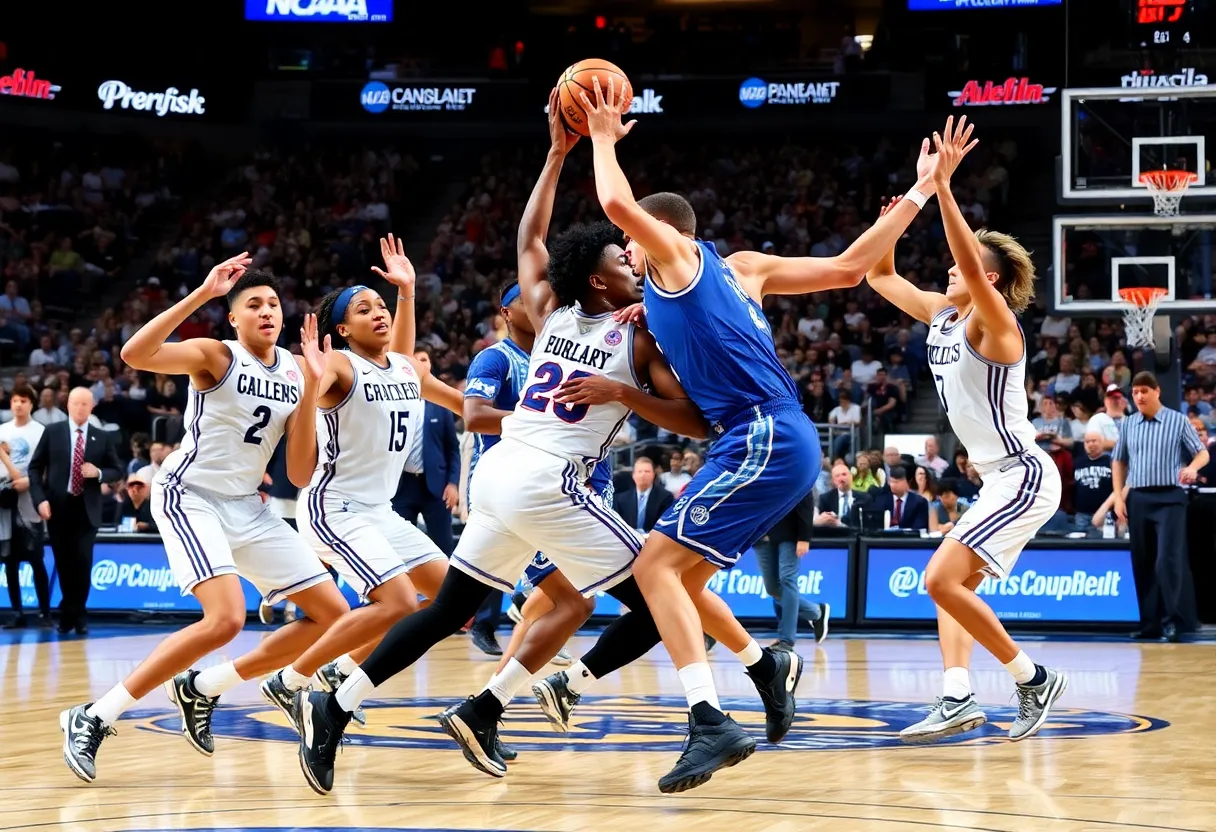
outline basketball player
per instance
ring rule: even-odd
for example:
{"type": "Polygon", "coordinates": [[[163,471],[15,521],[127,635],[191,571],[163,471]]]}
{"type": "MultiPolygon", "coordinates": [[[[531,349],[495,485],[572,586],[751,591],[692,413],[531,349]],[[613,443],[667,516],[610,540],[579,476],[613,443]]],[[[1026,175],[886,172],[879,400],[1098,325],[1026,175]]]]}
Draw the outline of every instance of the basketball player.
{"type": "Polygon", "coordinates": [[[311,410],[300,419],[299,405],[324,372],[324,360],[315,342],[305,341],[302,363],[276,344],[283,323],[277,280],[269,274],[246,270],[251,259],[242,254],[216,265],[198,289],[139,329],[123,347],[121,356],[129,365],[144,371],[190,376],[184,440],[165,460],[152,485],[152,509],[172,568],[183,593],[193,593],[203,610],[203,619],[164,639],[135,671],[96,702],[73,707],[60,714],[64,759],[78,778],[93,782],[97,749],[121,714],[162,682],[180,712],[185,738],[200,754],[212,755],[211,715],[222,692],[292,661],[349,608],[324,565],[295,531],[270,511],[257,494],[271,453],[286,432],[288,473],[295,482],[307,481],[316,450],[311,410]],[[200,671],[186,670],[198,659],[232,641],[244,626],[246,607],[238,573],[259,589],[269,604],[287,597],[309,615],[275,631],[244,657],[200,671]],[[204,338],[168,343],[168,338],[191,314],[211,300],[227,295],[235,341],[204,338]]]}
{"type": "MultiPolygon", "coordinates": [[[[587,473],[605,456],[615,434],[632,409],[650,421],[684,435],[704,435],[705,425],[699,411],[689,402],[648,334],[629,323],[616,323],[611,312],[638,300],[640,288],[628,265],[615,228],[601,223],[571,228],[552,243],[548,283],[539,282],[531,271],[521,271],[521,295],[534,321],[543,320],[530,360],[527,384],[516,410],[503,420],[501,441],[482,455],[470,484],[471,514],[435,603],[396,624],[369,659],[332,695],[318,692],[298,694],[302,768],[313,789],[324,794],[332,788],[334,756],[351,712],[377,686],[421,657],[430,647],[462,626],[495,586],[510,590],[536,550],[545,552],[583,596],[612,589],[627,578],[640,544],[635,532],[586,488],[587,473]],[[555,389],[569,377],[594,380],[613,391],[614,402],[599,406],[565,405],[552,400],[555,389]],[[644,383],[668,398],[660,400],[641,391],[644,383]]],[[[490,690],[441,715],[441,723],[463,748],[469,762],[492,776],[503,777],[507,768],[494,751],[497,722],[511,697],[556,651],[560,643],[538,662],[521,650],[490,690]]]]}
{"type": "MultiPolygon", "coordinates": [[[[722,712],[706,657],[696,597],[710,594],[705,585],[716,570],[732,566],[743,551],[797,504],[811,488],[820,468],[818,434],[801,409],[796,385],[778,358],[761,303],[766,294],[795,294],[854,286],[899,237],[932,193],[932,158],[925,140],[916,169],[920,178],[907,200],[860,237],[847,251],[835,258],[784,258],[740,251],[724,261],[711,245],[695,240],[696,218],[690,203],[676,194],[658,193],[637,202],[615,156],[615,145],[637,122],[622,123],[625,90],[603,89],[595,79],[595,102],[580,92],[593,144],[597,193],[606,214],[626,235],[632,268],[644,274],[646,323],[689,395],[702,409],[718,437],[705,464],[656,525],[636,563],[635,574],[683,684],[690,708],[688,741],[674,769],[658,781],[662,793],[680,792],[703,784],[720,768],[734,765],[754,752],[755,742],[722,712]]],[[[785,690],[791,701],[803,662],[796,654],[764,652],[757,645],[752,656],[740,656],[757,684],[785,690]]]]}
{"type": "Polygon", "coordinates": [[[380,241],[386,270],[373,269],[397,289],[398,314],[394,320],[379,293],[361,284],[330,292],[320,303],[318,316],[307,316],[304,328],[306,343],[323,337],[326,368],[317,386],[305,390],[301,408],[317,408],[313,429],[315,435],[313,464],[315,471],[298,498],[297,513],[301,533],[323,561],[329,564],[368,602],[344,615],[288,667],[267,678],[261,685],[262,696],[281,710],[294,725],[294,697],[328,661],[355,649],[378,641],[391,625],[418,609],[418,592],[434,599],[447,569],[447,558],[425,533],[392,510],[391,501],[403,471],[421,474],[424,398],[460,414],[462,398],[459,392],[437,380],[413,358],[415,273],[400,241],[390,235],[380,241]]]}
{"type": "MultiPolygon", "coordinates": [[[[945,294],[922,291],[895,273],[893,246],[867,277],[872,288],[907,314],[929,325],[928,356],[937,391],[952,427],[983,480],[982,492],[935,552],[926,570],[926,587],[937,606],[940,642],[945,668],[942,694],[926,719],[900,732],[906,742],[927,742],[974,729],[987,720],[971,694],[968,670],[973,643],[977,640],[1009,670],[1017,686],[1019,712],[1009,731],[1010,740],[1023,740],[1039,731],[1068,682],[1064,673],[1034,664],[1009,636],[995,614],[974,591],[987,574],[1002,579],[1009,574],[1025,545],[1057,510],[1062,492],[1059,472],[1050,457],[1038,447],[1028,415],[1025,388],[1026,341],[1017,318],[1033,300],[1035,273],[1029,254],[1013,237],[986,230],[972,233],[949,188],[949,174],[975,143],[969,143],[972,129],[962,117],[956,130],[950,118],[942,135],[933,134],[940,162],[934,176],[943,220],[953,260],[945,294]]],[[[894,202],[883,213],[898,209],[894,202]]]]}

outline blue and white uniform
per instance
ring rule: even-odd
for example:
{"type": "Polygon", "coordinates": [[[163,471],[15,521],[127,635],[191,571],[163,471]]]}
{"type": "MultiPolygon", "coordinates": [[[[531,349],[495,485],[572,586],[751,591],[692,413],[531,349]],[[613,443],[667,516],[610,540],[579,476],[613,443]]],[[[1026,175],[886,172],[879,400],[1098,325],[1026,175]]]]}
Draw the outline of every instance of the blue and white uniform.
{"type": "Polygon", "coordinates": [[[958,309],[952,306],[941,311],[931,322],[927,345],[929,363],[940,400],[955,433],[983,481],[979,496],[946,536],[962,542],[986,562],[986,571],[997,577],[1006,577],[1026,544],[1058,510],[1062,492],[1061,476],[1052,458],[1036,444],[1036,432],[1029,419],[1025,385],[1025,337],[1022,358],[1014,364],[1001,364],[981,357],[967,339],[967,318],[957,319],[958,309]]]}
{"type": "Polygon", "coordinates": [[[274,363],[267,366],[235,340],[225,342],[233,357],[225,376],[209,389],[198,390],[191,380],[184,420],[185,435],[179,447],[165,459],[151,487],[151,505],[171,567],[184,595],[204,580],[223,574],[238,574],[255,585],[270,605],[332,577],[300,535],[271,511],[258,494],[269,459],[284,434],[288,418],[296,409],[302,389],[300,371],[292,354],[277,347],[274,363]]]}
{"type": "Polygon", "coordinates": [[[553,393],[564,380],[595,374],[637,387],[633,363],[633,324],[615,322],[609,313],[590,316],[577,305],[554,310],[537,334],[522,395],[515,410],[503,420],[501,440],[480,456],[475,476],[470,479],[470,517],[450,564],[487,584],[509,591],[537,551],[543,551],[579,591],[587,595],[610,588],[626,578],[642,543],[635,532],[586,485],[591,472],[606,457],[613,439],[630,411],[622,403],[570,406],[552,401],[553,393]]]}
{"type": "Polygon", "coordinates": [[[647,326],[690,399],[699,406],[717,436],[702,467],[684,489],[683,494],[656,523],[654,530],[664,534],[723,569],[732,566],[743,552],[783,517],[810,491],[819,473],[821,455],[818,434],[801,407],[796,385],[777,357],[770,328],[760,305],[746,294],[712,244],[696,241],[700,262],[692,282],[679,292],[666,292],[647,278],[644,293],[647,326]]]}

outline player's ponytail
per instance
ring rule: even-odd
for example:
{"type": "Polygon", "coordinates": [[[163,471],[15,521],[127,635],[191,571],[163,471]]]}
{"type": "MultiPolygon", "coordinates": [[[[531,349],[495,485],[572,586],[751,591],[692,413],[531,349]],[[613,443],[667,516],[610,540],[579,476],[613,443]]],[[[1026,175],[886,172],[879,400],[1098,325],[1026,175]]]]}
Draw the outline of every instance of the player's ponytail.
{"type": "Polygon", "coordinates": [[[335,304],[344,290],[338,288],[324,296],[317,311],[318,338],[322,343],[327,335],[331,338],[331,344],[334,349],[345,349],[348,345],[345,339],[337,332],[337,326],[342,320],[334,320],[335,314],[335,304]]]}

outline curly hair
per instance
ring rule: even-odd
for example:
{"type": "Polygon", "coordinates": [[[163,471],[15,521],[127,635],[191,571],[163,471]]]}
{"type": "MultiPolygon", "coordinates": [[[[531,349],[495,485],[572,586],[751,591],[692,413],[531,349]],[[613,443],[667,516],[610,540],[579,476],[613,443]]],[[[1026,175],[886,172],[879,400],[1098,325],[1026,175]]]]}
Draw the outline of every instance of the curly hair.
{"type": "Polygon", "coordinates": [[[606,248],[611,244],[623,245],[624,239],[619,229],[607,222],[572,225],[548,245],[550,257],[548,269],[548,280],[561,307],[572,306],[575,302],[585,300],[591,290],[589,279],[599,268],[606,248]]]}
{"type": "Polygon", "coordinates": [[[344,288],[340,288],[332,291],[323,297],[317,311],[317,329],[318,339],[323,343],[326,336],[330,336],[332,347],[336,349],[345,349],[348,345],[346,339],[341,336],[336,329],[337,325],[344,321],[333,321],[334,304],[344,288]]]}
{"type": "Polygon", "coordinates": [[[1034,298],[1036,272],[1030,253],[1012,236],[999,232],[983,229],[976,232],[976,238],[986,252],[989,263],[984,264],[999,275],[996,287],[1005,298],[1011,310],[1016,314],[1022,314],[1034,298]]]}
{"type": "Polygon", "coordinates": [[[234,307],[241,294],[250,289],[262,286],[269,286],[278,297],[282,298],[282,290],[280,282],[277,277],[269,273],[258,270],[248,270],[238,279],[226,297],[230,309],[234,307]]]}

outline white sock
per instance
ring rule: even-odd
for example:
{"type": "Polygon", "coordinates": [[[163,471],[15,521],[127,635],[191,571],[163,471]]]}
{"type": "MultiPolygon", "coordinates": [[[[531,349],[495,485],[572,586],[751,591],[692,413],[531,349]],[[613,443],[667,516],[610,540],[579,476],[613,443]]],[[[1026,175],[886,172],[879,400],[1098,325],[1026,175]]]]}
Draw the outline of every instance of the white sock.
{"type": "Polygon", "coordinates": [[[750,667],[760,660],[763,655],[762,649],[753,638],[742,651],[735,653],[735,655],[745,667],[750,667]]]}
{"type": "Polygon", "coordinates": [[[293,666],[289,666],[281,671],[281,680],[289,691],[297,691],[309,687],[312,682],[311,676],[306,676],[296,671],[293,666]]]}
{"type": "Polygon", "coordinates": [[[101,719],[104,724],[111,725],[120,717],[123,712],[136,702],[135,698],[130,694],[123,684],[117,684],[86,710],[86,716],[101,719]]]}
{"type": "Polygon", "coordinates": [[[700,702],[706,702],[719,712],[721,708],[712,677],[712,672],[707,662],[696,662],[679,669],[678,674],[686,693],[687,701],[690,708],[700,702]]]}
{"type": "Polygon", "coordinates": [[[591,686],[596,681],[596,677],[588,670],[580,659],[566,670],[567,678],[567,687],[573,694],[581,694],[591,686]]]}
{"type": "Polygon", "coordinates": [[[943,674],[943,696],[956,700],[964,700],[970,697],[971,693],[968,667],[948,667],[943,674]]]}
{"type": "Polygon", "coordinates": [[[1018,684],[1025,684],[1032,680],[1035,675],[1036,669],[1035,665],[1031,660],[1023,651],[1019,651],[1012,661],[1004,665],[1005,667],[1012,675],[1018,684]]]}
{"type": "Polygon", "coordinates": [[[227,662],[222,664],[206,668],[195,676],[193,683],[197,691],[204,696],[212,697],[219,696],[245,681],[236,670],[233,662],[227,662]]]}
{"type": "Polygon", "coordinates": [[[500,702],[505,708],[519,689],[531,679],[531,672],[513,657],[508,662],[506,666],[492,681],[488,689],[500,702]]]}
{"type": "Polygon", "coordinates": [[[490,678],[487,682],[485,686],[483,687],[482,692],[489,691],[501,678],[500,672],[495,672],[490,678]]]}
{"type": "Polygon", "coordinates": [[[375,690],[375,686],[361,668],[357,668],[338,689],[336,699],[340,707],[349,713],[353,713],[370,694],[375,690]]]}
{"type": "Polygon", "coordinates": [[[333,661],[339,672],[345,676],[349,676],[357,670],[359,666],[348,654],[344,654],[333,661]]]}

